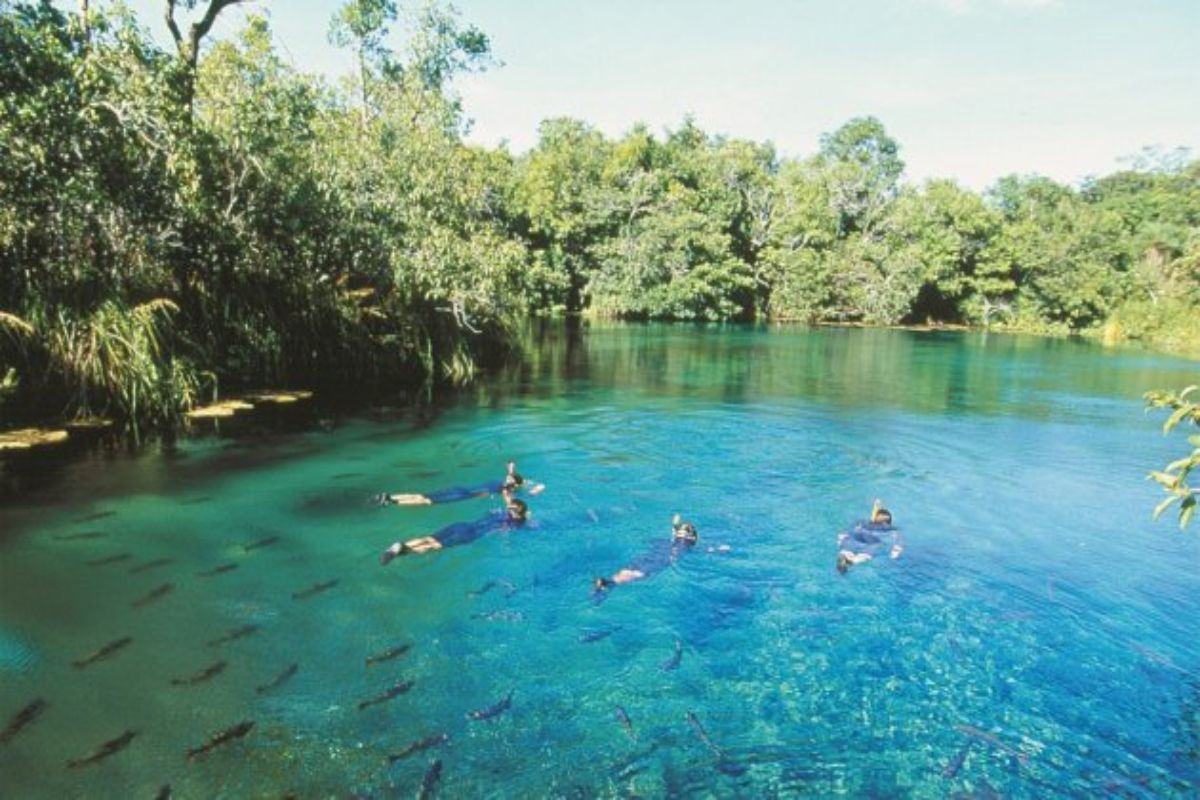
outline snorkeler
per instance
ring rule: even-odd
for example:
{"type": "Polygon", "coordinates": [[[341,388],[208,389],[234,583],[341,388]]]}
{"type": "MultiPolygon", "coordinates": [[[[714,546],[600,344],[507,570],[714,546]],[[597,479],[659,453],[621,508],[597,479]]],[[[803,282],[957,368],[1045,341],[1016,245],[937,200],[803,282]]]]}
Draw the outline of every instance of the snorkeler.
{"type": "Polygon", "coordinates": [[[903,544],[899,530],[892,525],[892,515],[887,509],[883,508],[880,500],[876,499],[873,504],[869,520],[857,522],[848,532],[841,532],[838,536],[838,552],[836,566],[839,573],[845,574],[852,566],[870,561],[884,549],[886,535],[890,540],[889,558],[898,559],[903,551],[903,544]]]}
{"type": "MultiPolygon", "coordinates": [[[[511,460],[507,462],[507,471],[503,480],[490,482],[470,487],[453,487],[424,494],[416,493],[386,493],[378,495],[376,499],[379,505],[428,505],[455,502],[494,495],[505,489],[516,491],[524,487],[526,481],[516,470],[515,462],[511,460]]],[[[544,490],[544,484],[532,484],[527,491],[534,496],[544,490]]]]}
{"type": "Polygon", "coordinates": [[[637,558],[628,566],[619,570],[608,578],[598,576],[593,581],[593,596],[598,599],[609,589],[614,586],[634,582],[651,576],[675,563],[679,557],[697,543],[699,538],[695,525],[681,519],[680,514],[675,514],[672,521],[672,536],[669,542],[659,541],[649,550],[637,558]]]}
{"type": "Polygon", "coordinates": [[[380,565],[385,565],[398,556],[424,553],[470,543],[489,533],[512,529],[527,522],[529,513],[527,503],[513,496],[510,490],[502,488],[501,493],[505,502],[504,512],[493,511],[481,519],[470,522],[455,523],[431,535],[394,543],[381,554],[380,565]]]}

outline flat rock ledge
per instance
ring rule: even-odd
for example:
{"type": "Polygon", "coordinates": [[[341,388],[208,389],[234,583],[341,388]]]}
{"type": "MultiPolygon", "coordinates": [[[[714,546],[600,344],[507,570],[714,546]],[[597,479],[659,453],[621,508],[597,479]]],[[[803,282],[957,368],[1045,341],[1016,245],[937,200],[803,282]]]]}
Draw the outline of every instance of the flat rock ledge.
{"type": "Polygon", "coordinates": [[[252,410],[258,405],[267,404],[288,404],[312,398],[313,392],[306,390],[263,390],[245,393],[239,397],[192,409],[184,415],[189,419],[218,419],[231,417],[240,412],[252,410]]]}
{"type": "Polygon", "coordinates": [[[68,431],[64,429],[27,428],[23,429],[0,432],[0,451],[21,450],[27,450],[32,448],[59,444],[66,441],[69,437],[68,431]]]}

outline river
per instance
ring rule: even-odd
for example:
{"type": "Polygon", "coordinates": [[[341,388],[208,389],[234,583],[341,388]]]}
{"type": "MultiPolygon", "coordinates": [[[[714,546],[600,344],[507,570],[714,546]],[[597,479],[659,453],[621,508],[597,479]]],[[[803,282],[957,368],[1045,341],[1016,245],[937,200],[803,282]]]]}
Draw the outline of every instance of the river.
{"type": "Polygon", "coordinates": [[[1161,492],[1144,476],[1185,452],[1184,436],[1161,436],[1161,417],[1143,414],[1141,392],[1196,383],[1195,363],[1075,341],[967,332],[616,325],[542,329],[520,365],[426,404],[339,411],[317,407],[125,451],[108,447],[9,461],[0,520],[0,730],[38,699],[30,721],[0,744],[0,797],[153,797],[168,784],[176,797],[387,796],[416,793],[425,778],[445,797],[748,796],[1195,797],[1200,767],[1200,535],[1149,517],[1161,492]],[[496,497],[421,507],[378,507],[370,498],[381,491],[421,492],[500,479],[507,458],[546,491],[527,498],[532,521],[442,551],[379,563],[385,546],[498,510],[496,497]],[[892,509],[905,551],[837,572],[837,536],[867,514],[875,497],[892,509]],[[669,542],[673,513],[695,522],[701,538],[661,571],[595,598],[590,584],[669,542]],[[254,726],[191,759],[187,755],[243,721],[254,726]],[[67,768],[109,742],[115,751],[93,763],[67,768]],[[428,748],[394,760],[409,744],[432,737],[428,748]]]}

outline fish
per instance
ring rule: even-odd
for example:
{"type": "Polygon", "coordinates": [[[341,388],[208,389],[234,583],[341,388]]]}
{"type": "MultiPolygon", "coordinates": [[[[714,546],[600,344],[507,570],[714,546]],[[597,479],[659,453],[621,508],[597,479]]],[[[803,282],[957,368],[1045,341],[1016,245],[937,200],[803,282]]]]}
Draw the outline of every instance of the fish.
{"type": "Polygon", "coordinates": [[[449,734],[442,732],[415,741],[396,753],[386,757],[390,765],[413,754],[447,742],[449,739],[449,734]]]}
{"type": "Polygon", "coordinates": [[[616,629],[600,629],[598,630],[586,631],[578,637],[578,641],[582,643],[593,643],[604,639],[613,634],[616,629]]]}
{"type": "Polygon", "coordinates": [[[233,726],[220,731],[210,736],[209,740],[204,744],[195,748],[187,750],[187,759],[192,760],[199,756],[204,755],[216,748],[231,741],[244,737],[254,726],[254,721],[244,721],[233,726]]]}
{"type": "Polygon", "coordinates": [[[294,600],[306,599],[336,586],[339,582],[336,578],[328,581],[317,583],[302,591],[294,592],[292,596],[294,600]]]}
{"type": "Polygon", "coordinates": [[[680,665],[683,653],[683,648],[681,640],[676,639],[673,654],[660,664],[660,671],[673,671],[680,665]]]}
{"type": "Polygon", "coordinates": [[[1029,755],[1005,743],[993,734],[971,725],[958,724],[953,727],[960,733],[980,740],[1011,756],[1015,757],[1022,763],[1027,762],[1029,755]]]}
{"type": "Polygon", "coordinates": [[[227,563],[196,574],[200,577],[211,577],[237,569],[238,565],[234,563],[227,563]]]}
{"type": "Polygon", "coordinates": [[[275,544],[282,538],[276,534],[244,545],[244,551],[248,552],[275,544]]]}
{"type": "Polygon", "coordinates": [[[435,759],[430,765],[424,775],[418,797],[421,800],[425,800],[432,795],[433,791],[440,780],[443,765],[441,759],[435,759]]]}
{"type": "Polygon", "coordinates": [[[382,704],[408,692],[413,686],[413,681],[401,681],[380,694],[372,698],[358,702],[358,709],[363,710],[374,705],[382,704]]]}
{"type": "Polygon", "coordinates": [[[68,541],[91,540],[106,538],[108,534],[98,531],[87,531],[71,534],[57,535],[51,538],[57,541],[68,541]]]}
{"type": "Polygon", "coordinates": [[[222,636],[207,642],[207,647],[217,647],[223,644],[252,635],[259,630],[259,626],[255,624],[248,624],[241,627],[237,628],[222,636]]]}
{"type": "Polygon", "coordinates": [[[490,580],[485,583],[477,590],[468,592],[467,596],[472,598],[484,595],[496,586],[496,581],[490,580]]]}
{"type": "Polygon", "coordinates": [[[634,730],[632,722],[629,716],[623,707],[619,705],[615,707],[615,716],[622,726],[632,742],[637,742],[637,736],[634,730]]]}
{"type": "Polygon", "coordinates": [[[226,661],[222,660],[217,662],[194,674],[186,678],[175,678],[170,681],[171,685],[176,686],[182,686],[197,685],[208,681],[225,670],[227,665],[226,661]]]}
{"type": "Polygon", "coordinates": [[[200,504],[209,502],[215,499],[213,496],[200,496],[198,497],[185,499],[179,501],[179,504],[187,506],[200,504]]]}
{"type": "Polygon", "coordinates": [[[68,760],[66,766],[71,769],[77,769],[103,760],[123,750],[129,745],[136,735],[136,730],[126,730],[123,734],[111,740],[105,742],[89,755],[79,758],[68,760]]]}
{"type": "Polygon", "coordinates": [[[5,744],[14,738],[27,726],[37,719],[48,707],[48,703],[43,698],[37,698],[18,712],[10,721],[4,730],[0,732],[0,745],[5,744]]]}
{"type": "Polygon", "coordinates": [[[106,557],[92,560],[85,563],[89,566],[103,566],[128,560],[132,558],[132,553],[121,553],[106,557]]]}
{"type": "Polygon", "coordinates": [[[155,800],[171,800],[172,796],[172,787],[168,784],[164,784],[159,790],[155,797],[155,800]]]}
{"type": "Polygon", "coordinates": [[[955,755],[945,766],[942,771],[942,776],[946,778],[954,778],[961,769],[974,743],[970,738],[958,751],[955,755]]]}
{"type": "Polygon", "coordinates": [[[475,720],[484,720],[496,717],[511,708],[511,702],[515,689],[512,689],[506,697],[491,706],[481,709],[467,712],[466,716],[470,719],[475,720]]]}
{"type": "Polygon", "coordinates": [[[686,714],[686,718],[689,724],[703,743],[718,757],[723,757],[723,751],[716,745],[712,741],[700,721],[693,712],[689,711],[686,714]]]}
{"type": "Polygon", "coordinates": [[[295,675],[298,670],[298,663],[293,663],[287,667],[269,683],[258,686],[255,690],[257,694],[264,694],[278,687],[295,675]]]}
{"type": "Polygon", "coordinates": [[[174,563],[175,559],[171,558],[159,558],[130,568],[129,574],[137,574],[174,563]]]}
{"type": "Polygon", "coordinates": [[[91,654],[81,659],[72,662],[73,666],[81,669],[97,662],[105,659],[128,645],[133,641],[132,637],[125,637],[109,642],[91,654]]]}
{"type": "Polygon", "coordinates": [[[75,520],[78,523],[82,523],[91,522],[110,517],[115,515],[117,512],[109,510],[110,511],[103,511],[84,516],[75,520]]]}
{"type": "Polygon", "coordinates": [[[361,472],[347,472],[345,473],[340,473],[332,476],[331,479],[334,480],[340,480],[361,477],[365,474],[361,472]]]}
{"type": "Polygon", "coordinates": [[[141,608],[146,606],[161,598],[175,589],[173,583],[165,583],[156,587],[141,597],[131,602],[131,606],[137,608],[141,608]]]}
{"type": "Polygon", "coordinates": [[[385,651],[369,656],[365,660],[365,665],[369,666],[391,660],[401,656],[408,652],[411,648],[411,644],[404,644],[390,648],[385,651]]]}

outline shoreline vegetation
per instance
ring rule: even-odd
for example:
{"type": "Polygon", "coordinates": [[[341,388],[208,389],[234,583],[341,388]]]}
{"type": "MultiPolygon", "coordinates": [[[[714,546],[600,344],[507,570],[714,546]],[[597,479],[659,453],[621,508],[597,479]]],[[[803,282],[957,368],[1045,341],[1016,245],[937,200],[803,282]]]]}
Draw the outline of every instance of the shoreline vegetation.
{"type": "Polygon", "coordinates": [[[24,0],[0,0],[0,429],[32,421],[100,417],[170,428],[196,409],[259,387],[405,386],[430,381],[464,383],[518,349],[522,319],[568,315],[608,319],[801,323],[1086,335],[1108,344],[1133,342],[1197,358],[1200,354],[1200,164],[1183,152],[1146,151],[1125,170],[1067,187],[1040,176],[1008,176],[979,194],[946,180],[906,184],[899,145],[875,117],[857,117],[825,136],[811,157],[781,158],[772,145],[705,133],[690,119],[658,136],[640,124],[616,139],[575,118],[546,119],[537,146],[523,155],[466,144],[467,115],[453,89],[455,76],[494,66],[489,37],[440,3],[349,0],[332,15],[329,38],[355,58],[356,73],[335,85],[286,61],[261,15],[227,38],[212,35],[213,22],[236,0],[164,1],[175,50],[159,46],[136,17],[118,4],[82,3],[75,12],[24,0]]]}

